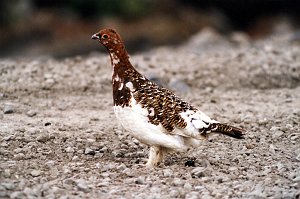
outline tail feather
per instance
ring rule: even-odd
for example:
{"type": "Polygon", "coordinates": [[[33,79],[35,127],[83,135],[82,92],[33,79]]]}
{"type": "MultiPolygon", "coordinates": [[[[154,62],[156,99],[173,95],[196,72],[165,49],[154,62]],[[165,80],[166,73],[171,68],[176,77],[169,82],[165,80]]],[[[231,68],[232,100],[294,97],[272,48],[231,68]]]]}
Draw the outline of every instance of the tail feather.
{"type": "Polygon", "coordinates": [[[240,128],[234,127],[229,125],[217,123],[212,123],[209,127],[212,133],[213,132],[218,133],[231,137],[238,139],[243,139],[244,137],[244,132],[246,131],[240,128]]]}

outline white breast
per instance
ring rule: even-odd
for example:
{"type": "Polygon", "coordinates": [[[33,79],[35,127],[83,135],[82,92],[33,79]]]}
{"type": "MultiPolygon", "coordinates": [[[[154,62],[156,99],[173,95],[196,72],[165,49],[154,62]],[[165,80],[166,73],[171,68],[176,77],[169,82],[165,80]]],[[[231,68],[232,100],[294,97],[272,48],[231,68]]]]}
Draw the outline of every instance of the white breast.
{"type": "Polygon", "coordinates": [[[130,132],[134,137],[143,143],[152,146],[161,146],[175,150],[180,151],[187,149],[191,145],[195,145],[199,144],[199,141],[185,136],[181,136],[180,134],[171,134],[166,131],[161,125],[155,125],[149,122],[148,117],[148,110],[141,107],[141,105],[137,104],[135,99],[131,96],[130,103],[130,107],[114,106],[114,110],[117,118],[126,130],[130,132]]]}

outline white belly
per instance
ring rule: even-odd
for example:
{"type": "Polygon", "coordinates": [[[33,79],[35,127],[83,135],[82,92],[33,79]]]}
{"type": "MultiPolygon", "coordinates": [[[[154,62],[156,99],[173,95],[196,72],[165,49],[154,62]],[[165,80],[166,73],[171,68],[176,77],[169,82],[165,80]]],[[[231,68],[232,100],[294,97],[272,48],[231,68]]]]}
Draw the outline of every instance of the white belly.
{"type": "Polygon", "coordinates": [[[157,125],[151,124],[148,119],[148,112],[145,108],[144,110],[132,97],[131,102],[131,107],[126,107],[122,108],[121,106],[114,106],[114,110],[117,118],[124,128],[128,131],[137,139],[143,143],[152,146],[162,146],[173,150],[180,151],[186,150],[188,147],[198,145],[199,145],[201,141],[175,134],[170,134],[163,128],[161,124],[157,125]]]}

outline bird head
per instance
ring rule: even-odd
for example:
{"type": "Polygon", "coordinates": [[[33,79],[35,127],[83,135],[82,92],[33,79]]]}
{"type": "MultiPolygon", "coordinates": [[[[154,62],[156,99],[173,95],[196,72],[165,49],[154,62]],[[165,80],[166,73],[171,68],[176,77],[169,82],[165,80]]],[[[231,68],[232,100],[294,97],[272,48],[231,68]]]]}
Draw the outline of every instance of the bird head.
{"type": "Polygon", "coordinates": [[[91,39],[97,40],[103,45],[110,51],[115,50],[117,50],[117,48],[123,47],[123,43],[120,36],[119,35],[114,29],[103,29],[93,35],[92,35],[91,39]]]}
{"type": "Polygon", "coordinates": [[[128,53],[127,52],[120,36],[114,29],[103,29],[93,35],[92,35],[91,39],[98,40],[102,45],[106,47],[109,52],[113,63],[114,59],[116,59],[116,58],[123,61],[124,62],[128,61],[129,57],[128,53]]]}

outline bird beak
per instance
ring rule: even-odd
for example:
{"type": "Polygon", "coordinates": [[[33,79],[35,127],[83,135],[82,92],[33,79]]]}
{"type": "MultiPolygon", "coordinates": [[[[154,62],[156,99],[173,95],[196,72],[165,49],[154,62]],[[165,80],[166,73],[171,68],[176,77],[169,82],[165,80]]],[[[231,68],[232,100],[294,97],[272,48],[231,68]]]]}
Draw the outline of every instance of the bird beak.
{"type": "Polygon", "coordinates": [[[99,39],[99,34],[97,33],[93,35],[92,35],[91,39],[95,40],[99,39]]]}

